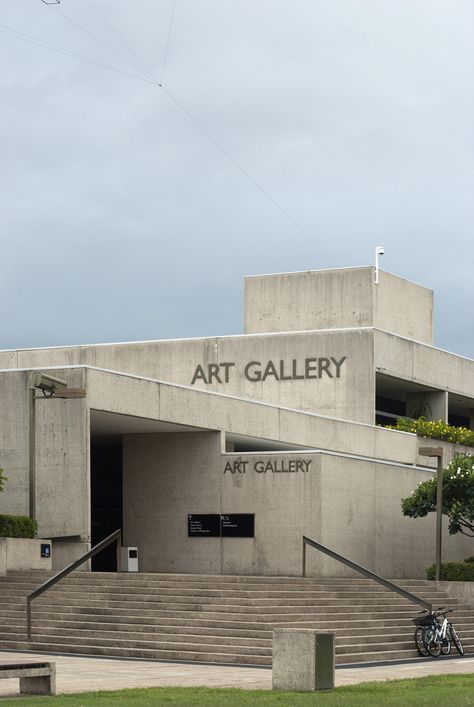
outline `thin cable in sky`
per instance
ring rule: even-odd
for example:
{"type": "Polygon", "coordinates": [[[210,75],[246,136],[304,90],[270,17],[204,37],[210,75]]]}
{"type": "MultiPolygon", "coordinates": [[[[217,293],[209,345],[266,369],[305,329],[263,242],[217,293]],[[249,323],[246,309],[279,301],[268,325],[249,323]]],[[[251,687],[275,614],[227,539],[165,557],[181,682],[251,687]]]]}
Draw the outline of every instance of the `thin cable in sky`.
{"type": "Polygon", "coordinates": [[[67,15],[60,9],[59,5],[55,5],[56,12],[60,14],[62,18],[77,28],[86,35],[91,38],[101,46],[116,55],[136,71],[143,74],[143,69],[139,66],[130,61],[119,52],[114,49],[104,42],[81,25],[76,21],[71,18],[67,15]]]}
{"type": "Polygon", "coordinates": [[[157,83],[145,77],[128,72],[100,61],[51,43],[29,34],[4,25],[0,23],[0,33],[15,39],[64,55],[71,57],[90,64],[98,66],[131,78],[157,86],[157,83]]]}
{"type": "Polygon", "coordinates": [[[335,262],[332,258],[296,220],[292,217],[290,213],[275,200],[250,174],[224,147],[184,105],[161,84],[154,80],[125,71],[59,46],[7,26],[0,24],[0,33],[40,47],[48,49],[115,72],[134,79],[159,87],[175,105],[178,109],[182,111],[193,123],[233,164],[280,212],[328,258],[330,262],[335,262]]]}
{"type": "Polygon", "coordinates": [[[172,6],[170,18],[167,38],[163,60],[161,74],[159,83],[161,87],[164,81],[164,77],[166,68],[168,54],[173,24],[175,12],[176,4],[176,0],[172,0],[172,6]]]}
{"type": "Polygon", "coordinates": [[[100,18],[103,22],[141,66],[143,71],[148,75],[150,79],[155,80],[152,74],[135,51],[131,48],[125,40],[112,25],[107,19],[95,6],[91,0],[87,0],[91,8],[100,18]]]}
{"type": "Polygon", "coordinates": [[[167,90],[164,86],[160,84],[160,88],[168,97],[195,125],[200,131],[204,133],[207,137],[234,165],[287,219],[317,247],[333,264],[334,260],[293,217],[254,179],[247,170],[240,165],[237,161],[205,127],[167,90]]]}

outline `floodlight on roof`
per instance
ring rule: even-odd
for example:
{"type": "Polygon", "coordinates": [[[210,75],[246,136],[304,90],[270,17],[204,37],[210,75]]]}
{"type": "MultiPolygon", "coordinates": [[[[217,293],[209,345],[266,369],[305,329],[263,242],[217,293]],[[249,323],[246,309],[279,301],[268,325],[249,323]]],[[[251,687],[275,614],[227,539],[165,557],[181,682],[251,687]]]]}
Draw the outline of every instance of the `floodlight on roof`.
{"type": "Polygon", "coordinates": [[[60,4],[60,0],[41,0],[44,4],[49,5],[56,4],[60,4]]]}

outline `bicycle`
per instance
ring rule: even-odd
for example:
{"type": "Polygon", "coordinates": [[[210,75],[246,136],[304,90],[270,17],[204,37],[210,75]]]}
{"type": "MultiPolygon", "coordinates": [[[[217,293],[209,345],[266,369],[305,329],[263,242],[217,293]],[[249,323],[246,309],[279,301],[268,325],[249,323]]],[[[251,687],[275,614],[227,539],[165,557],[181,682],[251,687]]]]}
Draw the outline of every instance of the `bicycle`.
{"type": "Polygon", "coordinates": [[[428,627],[425,631],[423,638],[428,651],[432,656],[437,657],[442,653],[448,655],[451,651],[451,642],[453,642],[459,654],[462,656],[464,655],[464,649],[461,641],[452,623],[448,620],[447,615],[453,610],[443,610],[439,609],[435,614],[436,621],[434,626],[428,627]],[[444,617],[441,622],[437,621],[439,616],[444,617]]]}
{"type": "Polygon", "coordinates": [[[435,630],[436,622],[436,612],[426,609],[418,612],[425,615],[411,619],[416,626],[414,637],[415,644],[419,654],[425,657],[430,656],[425,640],[425,632],[435,630]]]}
{"type": "Polygon", "coordinates": [[[441,653],[444,655],[450,655],[452,641],[460,655],[464,655],[464,649],[461,641],[452,623],[448,620],[446,615],[453,610],[444,610],[440,607],[436,610],[424,610],[421,612],[424,616],[412,619],[416,626],[414,637],[416,647],[421,656],[426,656],[431,655],[437,658],[441,653]],[[443,622],[438,621],[438,616],[443,616],[443,622]]]}

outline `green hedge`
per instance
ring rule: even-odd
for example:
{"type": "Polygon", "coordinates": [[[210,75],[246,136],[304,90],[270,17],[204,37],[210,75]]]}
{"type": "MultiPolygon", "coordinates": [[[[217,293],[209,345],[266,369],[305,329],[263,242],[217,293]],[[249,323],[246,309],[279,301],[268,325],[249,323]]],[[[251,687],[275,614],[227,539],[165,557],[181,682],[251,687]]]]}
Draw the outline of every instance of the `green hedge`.
{"type": "Polygon", "coordinates": [[[453,426],[443,422],[440,420],[436,421],[426,420],[423,416],[415,420],[401,417],[397,419],[396,425],[386,427],[393,429],[414,433],[420,437],[438,439],[458,444],[474,447],[474,431],[466,428],[453,426]]]}
{"type": "MultiPolygon", "coordinates": [[[[459,563],[452,562],[448,563],[442,563],[440,570],[440,579],[446,581],[474,581],[474,563],[459,563]]],[[[428,580],[435,580],[435,563],[424,570],[428,580]]]]}
{"type": "Polygon", "coordinates": [[[25,538],[35,538],[37,531],[37,522],[31,518],[26,516],[0,515],[0,537],[25,538]]]}

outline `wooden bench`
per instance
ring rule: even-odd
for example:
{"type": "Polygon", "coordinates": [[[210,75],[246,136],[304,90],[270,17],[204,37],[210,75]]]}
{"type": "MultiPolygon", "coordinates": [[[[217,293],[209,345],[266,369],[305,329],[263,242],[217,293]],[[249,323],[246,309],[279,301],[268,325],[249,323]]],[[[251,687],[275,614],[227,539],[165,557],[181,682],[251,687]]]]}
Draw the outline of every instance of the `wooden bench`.
{"type": "Polygon", "coordinates": [[[13,660],[7,661],[0,661],[0,678],[19,678],[20,684],[20,693],[52,695],[56,694],[56,684],[55,663],[41,661],[13,660]]]}

